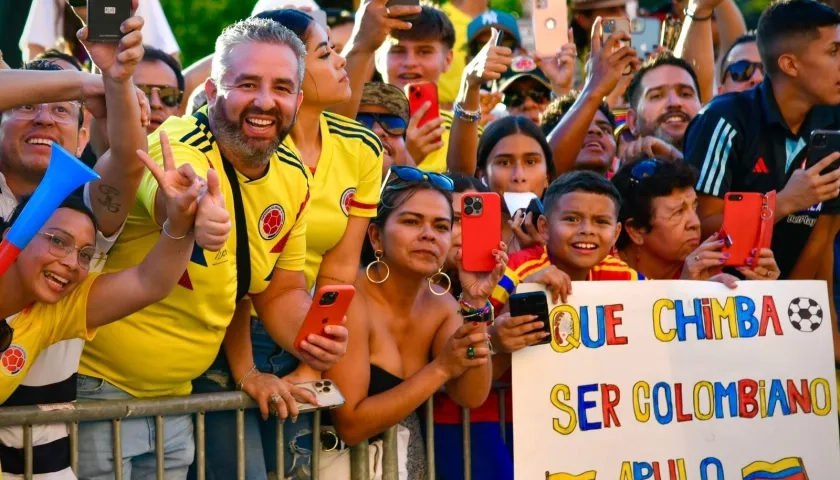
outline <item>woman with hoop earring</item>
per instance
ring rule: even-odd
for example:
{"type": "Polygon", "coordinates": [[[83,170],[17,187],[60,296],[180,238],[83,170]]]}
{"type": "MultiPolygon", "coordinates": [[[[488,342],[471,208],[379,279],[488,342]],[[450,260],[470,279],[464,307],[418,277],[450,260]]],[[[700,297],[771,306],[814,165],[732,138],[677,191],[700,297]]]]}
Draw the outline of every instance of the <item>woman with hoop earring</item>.
{"type": "Polygon", "coordinates": [[[336,382],[347,402],[331,414],[337,434],[349,446],[378,436],[393,425],[400,424],[409,433],[407,446],[402,444],[403,428],[398,433],[400,478],[427,478],[419,417],[414,412],[445,385],[450,397],[463,406],[473,408],[482,404],[489,393],[492,376],[487,328],[493,319],[488,298],[503,274],[507,259],[503,242],[494,253],[498,265],[491,273],[458,272],[462,293],[458,299],[449,294],[451,282],[443,267],[450,248],[453,219],[452,197],[453,181],[447,177],[409,167],[393,166],[386,180],[377,213],[368,230],[368,241],[362,255],[363,267],[355,283],[356,295],[347,313],[347,326],[350,336],[347,352],[340,362],[323,376],[336,382]]]}

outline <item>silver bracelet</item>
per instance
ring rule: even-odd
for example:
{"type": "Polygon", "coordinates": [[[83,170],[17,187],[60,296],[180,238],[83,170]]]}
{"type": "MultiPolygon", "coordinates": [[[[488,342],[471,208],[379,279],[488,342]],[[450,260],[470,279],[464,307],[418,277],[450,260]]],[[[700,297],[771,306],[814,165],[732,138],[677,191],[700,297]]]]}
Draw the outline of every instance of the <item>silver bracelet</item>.
{"type": "Polygon", "coordinates": [[[236,389],[238,390],[242,390],[242,386],[245,380],[251,375],[257,371],[257,366],[255,365],[250,368],[236,384],[236,389]]]}
{"type": "Polygon", "coordinates": [[[453,108],[455,117],[463,120],[470,123],[475,123],[481,119],[481,112],[480,107],[478,110],[472,111],[465,110],[460,103],[454,103],[453,108]]]}
{"type": "Polygon", "coordinates": [[[182,236],[178,237],[174,236],[168,232],[166,227],[168,222],[168,218],[162,226],[162,232],[168,237],[173,240],[181,240],[187,238],[192,232],[193,231],[186,232],[188,233],[182,236]]]}

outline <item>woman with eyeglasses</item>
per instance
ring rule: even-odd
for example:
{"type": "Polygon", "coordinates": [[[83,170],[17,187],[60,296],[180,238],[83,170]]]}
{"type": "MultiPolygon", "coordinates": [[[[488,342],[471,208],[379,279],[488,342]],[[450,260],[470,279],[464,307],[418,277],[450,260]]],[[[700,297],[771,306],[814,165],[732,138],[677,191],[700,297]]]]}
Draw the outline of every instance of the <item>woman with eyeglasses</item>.
{"type": "Polygon", "coordinates": [[[507,259],[503,242],[494,253],[497,265],[491,273],[468,273],[460,267],[460,248],[454,255],[461,292],[457,300],[450,292],[455,287],[444,269],[451,245],[455,215],[452,204],[453,181],[443,175],[423,172],[415,168],[394,166],[391,171],[393,179],[385,185],[377,214],[368,230],[368,238],[362,258],[362,268],[355,284],[357,293],[347,315],[347,327],[352,332],[345,357],[324,375],[336,383],[346,400],[346,404],[331,413],[338,436],[349,446],[376,437],[399,422],[409,434],[409,440],[400,442],[400,463],[404,466],[408,457],[407,475],[399,478],[425,478],[419,420],[415,411],[444,385],[449,396],[461,405],[470,408],[480,406],[487,397],[491,382],[490,352],[486,326],[493,321],[488,298],[502,275],[507,259]]]}
{"type": "MultiPolygon", "coordinates": [[[[95,240],[97,225],[93,214],[78,195],[73,194],[64,200],[0,279],[0,331],[0,351],[4,352],[0,366],[0,403],[5,403],[24,379],[29,369],[42,350],[55,343],[76,338],[91,339],[98,328],[120,319],[163,299],[171,292],[188,264],[194,242],[193,226],[198,197],[204,182],[174,167],[174,161],[169,151],[162,170],[146,153],[139,156],[152,172],[165,197],[167,217],[156,245],[142,263],[126,270],[99,274],[88,272],[96,253],[95,240]]],[[[15,224],[30,199],[25,197],[18,205],[3,232],[15,224]]],[[[207,182],[209,195],[220,195],[218,178],[211,174],[207,182]]]]}
{"type": "MultiPolygon", "coordinates": [[[[700,223],[696,210],[698,202],[694,186],[697,181],[697,171],[686,162],[672,162],[647,159],[624,165],[611,180],[619,191],[622,199],[619,216],[622,227],[616,246],[620,259],[649,279],[671,279],[716,280],[734,288],[737,279],[733,276],[719,273],[726,255],[723,251],[724,241],[714,235],[702,242],[700,223]]],[[[756,264],[736,269],[745,278],[751,280],[776,280],[781,275],[771,249],[761,249],[756,264]]]]}
{"type": "MultiPolygon", "coordinates": [[[[326,111],[328,107],[350,100],[351,91],[345,67],[346,61],[333,47],[328,31],[306,13],[290,9],[263,11],[255,17],[278,22],[296,34],[305,45],[307,52],[301,89],[303,96],[293,127],[284,141],[285,146],[299,152],[309,180],[310,192],[306,217],[307,226],[305,275],[308,289],[316,289],[327,285],[355,283],[363,240],[370,220],[376,213],[382,177],[383,147],[377,136],[358,122],[326,111]]],[[[281,477],[308,478],[312,439],[313,415],[307,414],[284,424],[285,444],[284,465],[278,467],[276,455],[276,422],[267,416],[275,407],[268,395],[261,395],[265,390],[284,391],[279,378],[296,383],[318,379],[321,375],[297,359],[291,345],[277,345],[258,318],[246,308],[239,308],[228,329],[224,345],[224,353],[205,375],[194,381],[194,391],[201,392],[227,390],[236,385],[258,400],[263,418],[261,422],[255,411],[247,411],[245,431],[248,454],[246,478],[260,480],[275,472],[281,477]],[[217,371],[230,376],[227,382],[219,383],[217,371]]],[[[207,415],[207,470],[219,479],[236,478],[236,450],[230,448],[229,432],[237,428],[234,412],[216,412],[207,415]]],[[[317,336],[312,335],[304,341],[318,341],[317,336]]]]}

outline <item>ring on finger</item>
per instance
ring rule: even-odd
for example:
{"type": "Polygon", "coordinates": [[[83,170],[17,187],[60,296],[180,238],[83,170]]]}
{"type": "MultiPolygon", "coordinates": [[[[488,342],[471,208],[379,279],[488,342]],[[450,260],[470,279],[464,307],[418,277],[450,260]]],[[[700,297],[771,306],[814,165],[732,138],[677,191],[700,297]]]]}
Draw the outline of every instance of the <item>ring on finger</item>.
{"type": "Polygon", "coordinates": [[[270,396],[270,401],[273,403],[277,403],[282,399],[282,395],[280,394],[274,394],[270,396]]]}
{"type": "Polygon", "coordinates": [[[473,346],[469,346],[466,351],[466,357],[469,359],[474,359],[476,355],[475,349],[473,346]]]}
{"type": "Polygon", "coordinates": [[[386,16],[390,16],[390,9],[387,7],[386,6],[385,12],[386,16]]]}
{"type": "Polygon", "coordinates": [[[768,269],[767,269],[765,273],[764,274],[765,277],[771,277],[772,273],[772,271],[768,269]]]}
{"type": "Polygon", "coordinates": [[[700,259],[699,255],[694,255],[694,257],[693,258],[695,262],[700,261],[700,259]]]}

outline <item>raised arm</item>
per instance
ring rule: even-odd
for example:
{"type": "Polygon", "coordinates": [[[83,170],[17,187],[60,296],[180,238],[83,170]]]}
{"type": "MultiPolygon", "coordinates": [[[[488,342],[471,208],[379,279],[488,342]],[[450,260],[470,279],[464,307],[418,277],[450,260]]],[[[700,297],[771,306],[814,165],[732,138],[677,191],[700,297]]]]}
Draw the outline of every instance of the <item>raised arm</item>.
{"type": "MultiPolygon", "coordinates": [[[[128,215],[129,208],[136,196],[144,171],[143,165],[136,160],[135,151],[147,150],[146,131],[140,120],[141,112],[132,78],[133,72],[143,56],[142,35],[143,19],[135,16],[125,21],[121,27],[126,34],[119,43],[85,42],[92,59],[102,73],[105,92],[106,124],[110,149],[99,158],[95,167],[101,178],[87,186],[91,206],[98,220],[99,228],[103,235],[110,236],[119,231],[128,215]]],[[[87,26],[80,32],[80,39],[84,41],[87,37],[87,26]]]]}
{"type": "MultiPolygon", "coordinates": [[[[139,265],[119,272],[106,274],[99,277],[91,288],[87,304],[87,329],[95,329],[129,315],[163,299],[170,293],[187,267],[192,250],[194,239],[192,234],[198,196],[205,184],[197,175],[187,163],[176,169],[171,149],[164,149],[163,168],[144,152],[138,149],[137,154],[153,175],[165,197],[167,216],[157,243],[139,265]]],[[[219,180],[214,170],[209,170],[207,180],[207,195],[221,196],[219,180]]]]}
{"type": "MultiPolygon", "coordinates": [[[[464,70],[461,81],[461,88],[454,104],[469,112],[480,111],[480,89],[482,84],[499,79],[510,66],[512,59],[512,53],[509,48],[496,45],[500,34],[499,30],[493,29],[489,40],[475,58],[471,60],[464,70]]],[[[468,121],[455,113],[452,122],[447,153],[447,166],[449,170],[462,173],[471,176],[475,174],[477,158],[479,131],[479,120],[468,121]]]]}

